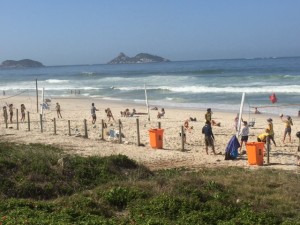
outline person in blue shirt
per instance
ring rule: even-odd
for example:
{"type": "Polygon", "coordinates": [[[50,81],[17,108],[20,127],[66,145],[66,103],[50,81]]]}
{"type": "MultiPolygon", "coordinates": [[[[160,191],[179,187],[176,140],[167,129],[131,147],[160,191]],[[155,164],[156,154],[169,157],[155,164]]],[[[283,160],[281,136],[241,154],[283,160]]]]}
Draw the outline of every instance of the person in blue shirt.
{"type": "Polygon", "coordinates": [[[212,131],[211,122],[207,120],[206,121],[205,125],[202,129],[202,133],[204,134],[205,142],[206,152],[208,155],[208,146],[211,146],[212,148],[212,152],[213,150],[214,155],[216,155],[214,144],[214,136],[212,131]]]}

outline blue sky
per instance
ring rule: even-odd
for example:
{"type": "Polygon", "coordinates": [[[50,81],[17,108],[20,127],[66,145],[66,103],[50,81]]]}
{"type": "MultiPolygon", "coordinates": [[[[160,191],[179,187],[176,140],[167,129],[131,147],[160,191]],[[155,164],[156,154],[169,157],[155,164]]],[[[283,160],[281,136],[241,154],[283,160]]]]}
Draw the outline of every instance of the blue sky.
{"type": "Polygon", "coordinates": [[[300,56],[300,0],[294,0],[53,0],[49,1],[33,0],[0,0],[0,62],[9,59],[18,60],[27,58],[39,61],[46,65],[98,64],[107,62],[122,52],[131,57],[142,52],[158,55],[174,61],[184,60],[238,58],[300,56]]]}

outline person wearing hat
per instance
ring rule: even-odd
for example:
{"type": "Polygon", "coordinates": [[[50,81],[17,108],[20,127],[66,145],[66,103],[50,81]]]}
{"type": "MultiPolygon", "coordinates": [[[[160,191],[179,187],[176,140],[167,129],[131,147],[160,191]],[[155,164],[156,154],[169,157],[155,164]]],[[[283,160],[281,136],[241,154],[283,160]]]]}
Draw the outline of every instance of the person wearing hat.
{"type": "Polygon", "coordinates": [[[205,120],[210,122],[211,124],[212,116],[212,112],[210,107],[209,109],[208,107],[207,112],[205,115],[205,120]]]}
{"type": "Polygon", "coordinates": [[[267,120],[268,124],[267,130],[268,128],[270,132],[269,133],[270,142],[271,140],[276,147],[276,143],[274,139],[274,131],[273,127],[272,118],[268,118],[267,120]]]}
{"type": "Polygon", "coordinates": [[[281,117],[281,119],[285,124],[285,128],[283,138],[283,143],[285,143],[286,134],[287,135],[289,136],[289,142],[291,142],[291,126],[293,125],[292,118],[289,116],[286,117],[286,119],[283,119],[283,115],[279,116],[281,117]]]}

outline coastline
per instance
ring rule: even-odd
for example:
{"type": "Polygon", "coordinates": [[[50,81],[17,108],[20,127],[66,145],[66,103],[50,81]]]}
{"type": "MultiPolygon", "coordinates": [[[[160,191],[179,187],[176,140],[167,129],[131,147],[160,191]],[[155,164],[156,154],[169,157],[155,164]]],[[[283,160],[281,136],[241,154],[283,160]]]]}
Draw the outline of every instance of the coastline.
{"type": "Polygon", "coordinates": [[[157,118],[157,110],[150,110],[150,123],[147,115],[139,115],[135,117],[121,117],[120,112],[128,108],[131,112],[134,107],[138,113],[147,113],[145,105],[96,98],[80,97],[69,98],[61,97],[51,99],[50,109],[45,111],[45,117],[43,134],[40,130],[39,116],[36,112],[36,99],[32,96],[15,96],[0,101],[2,107],[6,102],[14,104],[15,109],[19,108],[19,122],[20,120],[20,103],[25,104],[26,110],[30,112],[31,130],[28,132],[27,117],[24,123],[19,123],[19,131],[16,127],[16,118],[14,114],[14,124],[8,124],[11,129],[6,129],[2,116],[0,137],[4,140],[20,143],[41,143],[54,145],[63,148],[67,153],[87,156],[92,155],[105,156],[115,154],[123,154],[147,166],[152,170],[182,167],[196,168],[205,167],[234,166],[251,168],[268,168],[300,171],[297,165],[297,154],[298,140],[295,135],[300,129],[300,117],[293,117],[294,126],[292,128],[292,143],[283,144],[281,140],[284,129],[284,125],[278,116],[263,114],[243,114],[244,120],[250,121],[255,119],[255,125],[250,131],[249,142],[255,142],[258,134],[263,132],[267,125],[267,118],[273,117],[276,145],[271,147],[270,158],[271,165],[265,166],[248,166],[247,155],[242,155],[236,160],[224,160],[225,149],[231,137],[236,133],[233,127],[236,113],[214,110],[213,103],[211,107],[213,112],[213,119],[221,123],[220,127],[213,126],[216,142],[216,153],[221,151],[222,155],[206,155],[203,135],[201,131],[204,124],[204,118],[205,110],[186,108],[165,107],[166,113],[162,119],[157,118]],[[123,126],[122,132],[125,137],[120,145],[117,140],[109,140],[108,136],[104,135],[105,140],[101,140],[101,119],[109,126],[105,133],[112,129],[117,131],[119,126],[118,122],[120,118],[123,126]],[[163,149],[154,149],[149,146],[149,129],[158,128],[158,121],[164,130],[163,149]],[[187,133],[187,143],[183,152],[181,148],[181,138],[179,134],[184,121],[191,117],[198,120],[189,122],[193,129],[187,133]],[[96,128],[91,122],[90,108],[93,101],[98,109],[96,128]],[[111,108],[116,122],[108,122],[104,109],[111,108]],[[58,101],[61,106],[62,120],[56,117],[55,105],[58,101]],[[137,136],[136,119],[139,119],[140,141],[144,146],[137,146],[137,136]],[[82,137],[84,130],[83,119],[87,119],[88,138],[82,137]],[[68,119],[71,124],[71,137],[68,133],[68,119]],[[54,134],[53,118],[56,118],[56,134],[54,134]],[[80,137],[75,135],[76,129],[81,133],[80,137]]]}

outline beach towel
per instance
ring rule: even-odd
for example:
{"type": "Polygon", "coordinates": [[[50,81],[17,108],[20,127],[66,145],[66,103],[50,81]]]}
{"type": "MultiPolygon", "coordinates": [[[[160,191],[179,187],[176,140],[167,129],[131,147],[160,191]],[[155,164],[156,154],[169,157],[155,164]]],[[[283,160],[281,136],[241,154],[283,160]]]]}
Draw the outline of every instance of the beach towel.
{"type": "Polygon", "coordinates": [[[228,144],[225,151],[225,160],[232,160],[237,158],[238,154],[238,150],[240,146],[240,144],[236,136],[234,135],[233,135],[228,144]]]}

